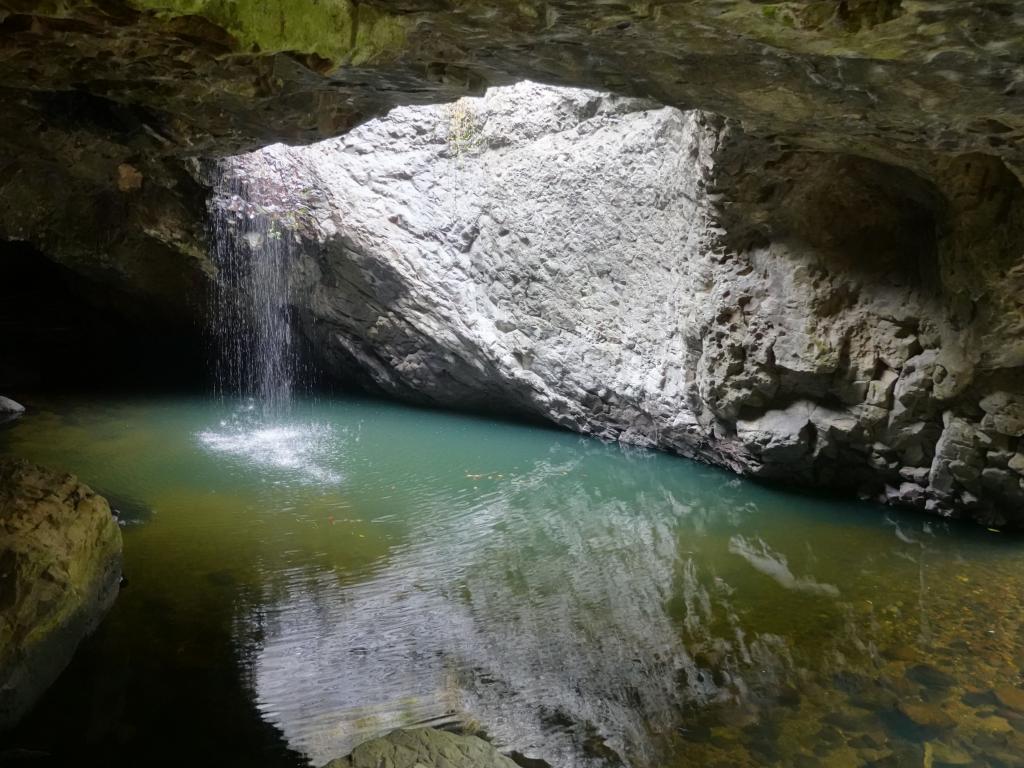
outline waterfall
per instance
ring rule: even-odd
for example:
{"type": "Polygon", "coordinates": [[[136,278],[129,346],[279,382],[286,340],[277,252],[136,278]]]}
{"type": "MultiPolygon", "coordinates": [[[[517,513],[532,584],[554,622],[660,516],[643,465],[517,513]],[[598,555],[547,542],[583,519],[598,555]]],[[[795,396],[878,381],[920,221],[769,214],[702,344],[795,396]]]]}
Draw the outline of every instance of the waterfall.
{"type": "Polygon", "coordinates": [[[289,314],[289,289],[288,266],[291,255],[293,233],[287,225],[288,216],[283,207],[273,202],[273,179],[248,176],[226,161],[222,166],[210,204],[211,248],[216,274],[210,317],[216,356],[216,385],[220,396],[239,396],[250,399],[266,413],[288,409],[297,368],[289,314]]]}

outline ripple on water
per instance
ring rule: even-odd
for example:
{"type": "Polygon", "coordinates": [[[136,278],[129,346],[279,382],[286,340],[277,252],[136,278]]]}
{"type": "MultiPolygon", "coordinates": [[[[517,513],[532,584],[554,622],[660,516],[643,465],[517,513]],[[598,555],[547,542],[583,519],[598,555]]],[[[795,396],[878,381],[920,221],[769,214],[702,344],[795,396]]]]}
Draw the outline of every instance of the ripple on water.
{"type": "MultiPolygon", "coordinates": [[[[499,742],[559,766],[597,768],[621,762],[634,768],[704,765],[761,766],[1019,765],[1024,749],[1024,545],[1006,537],[861,505],[781,493],[673,457],[628,451],[563,433],[358,401],[333,401],[269,422],[186,402],[80,407],[71,419],[30,415],[4,431],[7,446],[31,458],[75,470],[86,480],[160,512],[124,531],[131,586],[78,663],[79,677],[52,698],[67,716],[59,736],[76,754],[103,745],[147,765],[169,731],[191,733],[208,721],[216,735],[201,750],[219,764],[231,763],[242,740],[226,738],[227,711],[266,727],[303,758],[319,764],[392,727],[449,715],[480,724],[499,742]],[[87,706],[117,718],[107,737],[67,735],[82,716],[74,692],[109,689],[120,668],[137,684],[117,693],[118,707],[87,706]]],[[[49,746],[55,716],[52,707],[32,742],[49,746]]]]}

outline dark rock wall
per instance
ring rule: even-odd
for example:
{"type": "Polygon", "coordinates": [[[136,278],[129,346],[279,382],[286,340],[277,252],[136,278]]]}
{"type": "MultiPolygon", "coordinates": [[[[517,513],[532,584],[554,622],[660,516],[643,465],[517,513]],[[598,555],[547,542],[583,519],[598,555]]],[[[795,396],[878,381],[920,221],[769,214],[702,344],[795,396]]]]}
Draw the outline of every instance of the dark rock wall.
{"type": "Polygon", "coordinates": [[[209,352],[202,327],[196,319],[163,314],[141,293],[97,279],[91,279],[58,264],[26,243],[0,243],[0,392],[32,399],[39,394],[188,390],[208,387],[209,352]]]}

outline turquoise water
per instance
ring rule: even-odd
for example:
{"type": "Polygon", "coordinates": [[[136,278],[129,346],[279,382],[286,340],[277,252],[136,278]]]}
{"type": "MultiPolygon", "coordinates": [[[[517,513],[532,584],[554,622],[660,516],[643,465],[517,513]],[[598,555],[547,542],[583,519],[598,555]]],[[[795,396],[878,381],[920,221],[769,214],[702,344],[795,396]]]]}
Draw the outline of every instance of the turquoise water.
{"type": "Polygon", "coordinates": [[[1023,683],[1024,545],[1018,538],[859,504],[771,490],[683,459],[610,445],[558,431],[356,399],[298,403],[286,417],[268,421],[243,406],[179,399],[35,404],[27,417],[0,428],[0,450],[71,471],[111,498],[123,517],[127,584],[108,618],[52,692],[19,730],[0,738],[0,754],[96,765],[319,765],[372,736],[409,723],[448,720],[486,732],[497,744],[558,766],[831,766],[1024,765],[1024,720],[1012,691],[1023,683]]]}

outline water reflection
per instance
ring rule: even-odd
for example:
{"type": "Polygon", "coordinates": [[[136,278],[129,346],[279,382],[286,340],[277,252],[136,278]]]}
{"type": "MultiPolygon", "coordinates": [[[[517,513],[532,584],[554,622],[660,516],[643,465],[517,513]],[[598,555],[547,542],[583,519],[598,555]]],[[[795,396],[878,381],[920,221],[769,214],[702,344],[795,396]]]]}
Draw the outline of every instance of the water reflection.
{"type": "MultiPolygon", "coordinates": [[[[438,498],[415,511],[407,545],[391,553],[387,566],[364,582],[341,585],[325,572],[315,579],[297,572],[277,600],[256,665],[256,691],[263,710],[295,746],[319,762],[395,726],[451,714],[484,724],[496,741],[561,766],[686,764],[688,755],[763,763],[783,759],[781,726],[797,723],[820,730],[822,716],[867,702],[880,713],[889,705],[886,688],[864,684],[883,666],[880,651],[898,642],[914,622],[904,607],[918,593],[917,643],[928,640],[922,549],[908,533],[887,546],[879,513],[839,504],[838,521],[806,519],[804,531],[792,528],[795,514],[821,503],[756,489],[699,467],[680,478],[658,459],[580,442],[559,448],[465,507],[453,508],[438,498]],[[724,728],[735,731],[723,746],[709,737],[724,728]],[[872,515],[851,525],[849,514],[872,515]],[[865,696],[854,706],[844,695],[865,696]]],[[[821,757],[792,746],[786,759],[821,757]]],[[[844,741],[827,753],[837,759],[850,748],[844,741]]]]}
{"type": "Polygon", "coordinates": [[[831,584],[820,583],[812,577],[797,577],[790,571],[786,556],[772,550],[764,540],[748,541],[743,535],[737,535],[730,538],[728,551],[745,559],[752,567],[775,581],[784,588],[831,597],[839,598],[840,593],[837,587],[831,584]]]}
{"type": "MultiPolygon", "coordinates": [[[[119,602],[116,647],[135,648],[143,636],[154,682],[122,708],[131,714],[179,688],[184,660],[198,668],[197,621],[231,635],[244,701],[315,765],[349,751],[357,742],[395,726],[450,717],[482,726],[497,742],[559,766],[935,765],[964,757],[976,765],[1016,765],[1007,755],[1024,754],[1024,717],[992,692],[1021,681],[1024,551],[1013,541],[856,504],[814,499],[762,488],[690,462],[596,443],[561,433],[359,402],[335,402],[275,424],[219,423],[210,407],[114,408],[20,426],[9,444],[40,460],[80,461],[79,472],[159,510],[147,523],[125,529],[133,585],[119,602]],[[132,453],[162,460],[135,460],[127,473],[114,466],[126,445],[122,425],[130,421],[149,435],[132,453]],[[159,606],[160,632],[151,632],[153,605],[159,606]]],[[[107,675],[107,661],[96,661],[95,677],[107,675]]]]}

